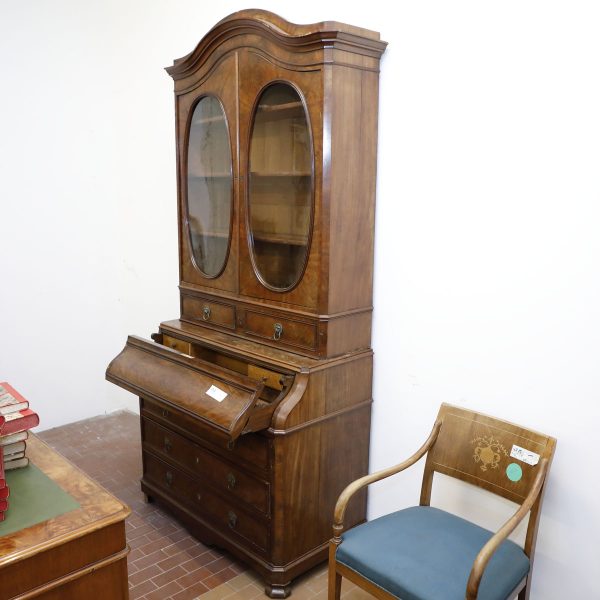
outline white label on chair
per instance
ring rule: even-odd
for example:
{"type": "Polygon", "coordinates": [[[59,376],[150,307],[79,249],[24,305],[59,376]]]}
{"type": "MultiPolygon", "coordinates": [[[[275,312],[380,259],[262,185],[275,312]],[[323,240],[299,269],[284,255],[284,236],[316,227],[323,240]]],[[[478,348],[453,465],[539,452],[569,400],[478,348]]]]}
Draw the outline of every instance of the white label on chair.
{"type": "Polygon", "coordinates": [[[205,393],[214,399],[219,402],[221,402],[226,398],[228,394],[224,391],[214,385],[211,385],[211,387],[205,393]]]}
{"type": "Polygon", "coordinates": [[[510,455],[513,458],[515,458],[532,466],[538,464],[540,457],[540,455],[516,445],[513,445],[510,455]]]}

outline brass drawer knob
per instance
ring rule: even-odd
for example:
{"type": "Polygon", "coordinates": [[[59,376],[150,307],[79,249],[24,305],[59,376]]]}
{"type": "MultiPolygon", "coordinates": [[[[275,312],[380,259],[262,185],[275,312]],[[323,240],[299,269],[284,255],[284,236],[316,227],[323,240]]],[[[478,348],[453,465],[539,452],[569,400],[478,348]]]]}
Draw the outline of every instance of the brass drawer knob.
{"type": "Polygon", "coordinates": [[[283,333],[283,327],[281,323],[275,323],[274,326],[274,330],[273,339],[278,341],[281,337],[283,333]]]}
{"type": "Polygon", "coordinates": [[[165,409],[162,409],[161,412],[161,414],[163,418],[167,418],[169,415],[169,411],[165,409]]]}
{"type": "Polygon", "coordinates": [[[208,321],[209,320],[211,315],[211,311],[209,306],[204,306],[203,308],[202,315],[202,319],[206,321],[208,321]]]}
{"type": "Polygon", "coordinates": [[[236,514],[232,511],[228,511],[228,523],[230,528],[235,528],[237,524],[237,520],[238,518],[236,514]]]}
{"type": "Polygon", "coordinates": [[[202,496],[201,492],[197,492],[196,495],[196,497],[197,501],[201,501],[202,500],[202,496]]]}
{"type": "Polygon", "coordinates": [[[165,479],[167,486],[172,486],[173,476],[172,472],[168,471],[167,471],[165,475],[165,479]]]}
{"type": "Polygon", "coordinates": [[[171,452],[172,448],[172,444],[169,438],[165,437],[164,440],[164,449],[166,453],[171,452]]]}
{"type": "Polygon", "coordinates": [[[236,478],[234,474],[230,472],[227,476],[227,486],[229,490],[233,490],[235,488],[236,482],[236,478]]]}

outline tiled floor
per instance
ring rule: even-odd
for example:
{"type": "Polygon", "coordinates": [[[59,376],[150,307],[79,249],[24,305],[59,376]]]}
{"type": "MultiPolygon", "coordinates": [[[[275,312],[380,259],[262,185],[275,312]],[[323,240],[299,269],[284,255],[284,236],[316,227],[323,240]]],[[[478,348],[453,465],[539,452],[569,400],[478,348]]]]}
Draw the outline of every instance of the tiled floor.
{"type": "MultiPolygon", "coordinates": [[[[39,437],[61,453],[131,507],[132,513],[126,522],[127,539],[131,549],[128,560],[130,595],[131,600],[192,600],[199,597],[203,600],[248,600],[252,598],[265,598],[261,581],[253,572],[224,552],[208,548],[194,538],[173,518],[154,504],[146,504],[140,491],[141,461],[139,418],[131,412],[121,412],[106,416],[101,416],[41,432],[39,437]]],[[[324,564],[300,578],[293,584],[292,595],[293,600],[322,600],[326,599],[327,575],[324,564]]],[[[341,592],[345,600],[366,600],[374,598],[345,581],[341,592]]]]}

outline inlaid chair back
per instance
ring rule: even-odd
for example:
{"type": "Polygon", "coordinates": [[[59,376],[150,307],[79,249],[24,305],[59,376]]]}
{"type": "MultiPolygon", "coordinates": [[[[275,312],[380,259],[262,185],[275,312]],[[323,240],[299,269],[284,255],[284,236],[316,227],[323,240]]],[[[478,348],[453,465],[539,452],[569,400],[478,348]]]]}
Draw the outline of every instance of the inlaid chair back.
{"type": "Polygon", "coordinates": [[[499,419],[443,403],[430,435],[418,451],[402,463],[363,477],[349,484],[339,497],[334,513],[333,533],[329,556],[329,600],[339,600],[342,577],[346,577],[378,598],[387,600],[397,598],[416,600],[508,600],[518,595],[519,600],[528,600],[537,531],[547,475],[556,445],[554,438],[499,419]],[[399,473],[413,465],[426,455],[426,459],[419,506],[408,507],[378,518],[348,530],[344,526],[344,515],[350,498],[370,484],[399,473]],[[462,480],[517,503],[517,510],[495,533],[469,521],[430,505],[433,480],[436,472],[462,480]],[[524,548],[507,538],[528,514],[529,518],[524,548]]]}
{"type": "MultiPolygon", "coordinates": [[[[434,472],[438,472],[464,481],[487,490],[519,504],[523,503],[529,493],[542,466],[546,472],[553,457],[556,441],[551,437],[493,417],[447,404],[442,404],[437,419],[441,427],[432,448],[428,452],[424,473],[420,504],[429,506],[434,472]]],[[[531,510],[525,553],[530,556],[530,547],[537,523],[538,510],[543,496],[542,490],[531,510]]]]}

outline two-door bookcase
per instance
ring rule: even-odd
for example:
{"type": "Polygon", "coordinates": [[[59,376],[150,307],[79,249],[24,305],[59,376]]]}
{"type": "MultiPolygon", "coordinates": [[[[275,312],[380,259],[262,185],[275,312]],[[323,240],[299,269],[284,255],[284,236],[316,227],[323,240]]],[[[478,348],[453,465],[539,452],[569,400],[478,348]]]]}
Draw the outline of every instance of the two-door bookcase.
{"type": "MultiPolygon", "coordinates": [[[[343,487],[368,471],[372,379],[371,320],[379,62],[386,45],[375,32],[335,22],[295,25],[267,11],[245,10],[225,18],[207,33],[192,52],[167,69],[175,84],[181,318],[161,323],[151,341],[131,336],[122,352],[108,365],[107,379],[139,395],[143,448],[143,492],[172,511],[199,539],[224,548],[245,561],[264,577],[270,597],[286,597],[291,579],[325,559],[334,504],[343,487]]],[[[365,520],[366,496],[360,495],[349,509],[348,523],[365,520]]]]}

